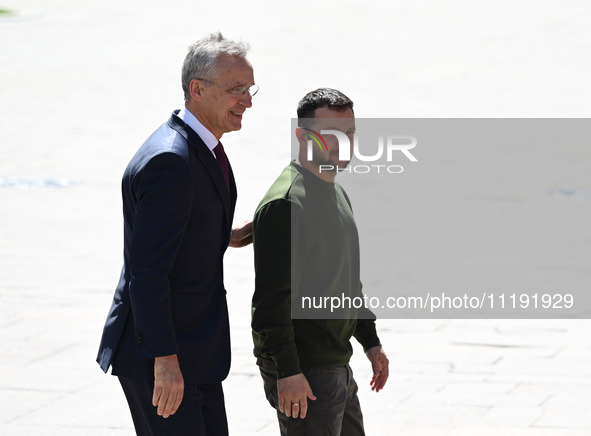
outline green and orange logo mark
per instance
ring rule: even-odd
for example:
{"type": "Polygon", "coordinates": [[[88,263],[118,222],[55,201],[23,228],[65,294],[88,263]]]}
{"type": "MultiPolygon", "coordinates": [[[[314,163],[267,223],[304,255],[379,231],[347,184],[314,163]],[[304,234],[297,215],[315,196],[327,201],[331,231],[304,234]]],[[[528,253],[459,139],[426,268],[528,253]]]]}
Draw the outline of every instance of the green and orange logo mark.
{"type": "Polygon", "coordinates": [[[321,151],[327,151],[327,146],[325,141],[321,135],[317,132],[313,130],[307,128],[303,128],[303,130],[305,130],[312,133],[312,134],[304,132],[304,136],[305,135],[312,139],[319,147],[321,151]],[[324,144],[324,149],[323,147],[324,144]]]}

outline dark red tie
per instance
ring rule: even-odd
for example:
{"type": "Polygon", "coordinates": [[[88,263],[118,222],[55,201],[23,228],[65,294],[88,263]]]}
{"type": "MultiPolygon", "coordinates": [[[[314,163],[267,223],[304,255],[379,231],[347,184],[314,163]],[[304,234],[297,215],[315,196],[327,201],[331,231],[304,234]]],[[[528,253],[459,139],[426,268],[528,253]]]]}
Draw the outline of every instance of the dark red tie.
{"type": "Polygon", "coordinates": [[[229,172],[228,160],[221,142],[218,142],[217,146],[213,150],[215,154],[218,164],[219,164],[224,176],[227,185],[228,191],[230,191],[229,172]]]}

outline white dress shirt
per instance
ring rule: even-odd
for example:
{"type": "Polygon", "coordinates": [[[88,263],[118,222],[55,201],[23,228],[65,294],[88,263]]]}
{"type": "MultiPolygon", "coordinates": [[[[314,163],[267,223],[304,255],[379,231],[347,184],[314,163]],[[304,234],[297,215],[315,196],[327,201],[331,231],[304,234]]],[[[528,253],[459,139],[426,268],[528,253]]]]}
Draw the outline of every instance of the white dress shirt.
{"type": "Polygon", "coordinates": [[[178,117],[182,119],[185,123],[195,131],[203,141],[210,150],[215,158],[215,153],[213,150],[217,145],[219,141],[189,110],[185,107],[180,110],[178,117]]]}

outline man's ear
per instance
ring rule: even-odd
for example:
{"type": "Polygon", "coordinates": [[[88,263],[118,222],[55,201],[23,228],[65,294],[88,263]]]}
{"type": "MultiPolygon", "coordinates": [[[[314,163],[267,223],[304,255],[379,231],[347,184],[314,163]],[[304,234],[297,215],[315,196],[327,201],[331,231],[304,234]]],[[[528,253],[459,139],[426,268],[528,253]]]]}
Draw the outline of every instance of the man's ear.
{"type": "Polygon", "coordinates": [[[300,145],[301,146],[307,146],[307,142],[308,138],[306,134],[305,133],[305,129],[301,128],[302,127],[297,127],[295,131],[296,137],[297,138],[300,145]]]}
{"type": "Polygon", "coordinates": [[[204,88],[202,83],[201,81],[197,79],[192,79],[189,85],[189,89],[190,93],[192,99],[196,101],[201,102],[203,97],[202,98],[202,93],[204,88]]]}

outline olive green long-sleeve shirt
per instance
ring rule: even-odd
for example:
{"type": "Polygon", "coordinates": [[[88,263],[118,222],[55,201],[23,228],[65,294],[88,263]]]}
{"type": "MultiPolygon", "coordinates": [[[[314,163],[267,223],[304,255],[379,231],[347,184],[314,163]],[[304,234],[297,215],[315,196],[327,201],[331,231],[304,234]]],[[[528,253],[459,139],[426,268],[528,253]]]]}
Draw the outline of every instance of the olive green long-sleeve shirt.
{"type": "Polygon", "coordinates": [[[329,307],[318,308],[333,297],[361,297],[358,233],[348,198],[340,185],[324,182],[292,161],[271,187],[256,210],[253,230],[256,278],[252,307],[252,324],[255,356],[274,360],[279,379],[299,373],[302,369],[346,365],[352,356],[351,336],[355,337],[365,350],[380,344],[375,327],[375,317],[366,309],[331,312],[329,307]]]}

